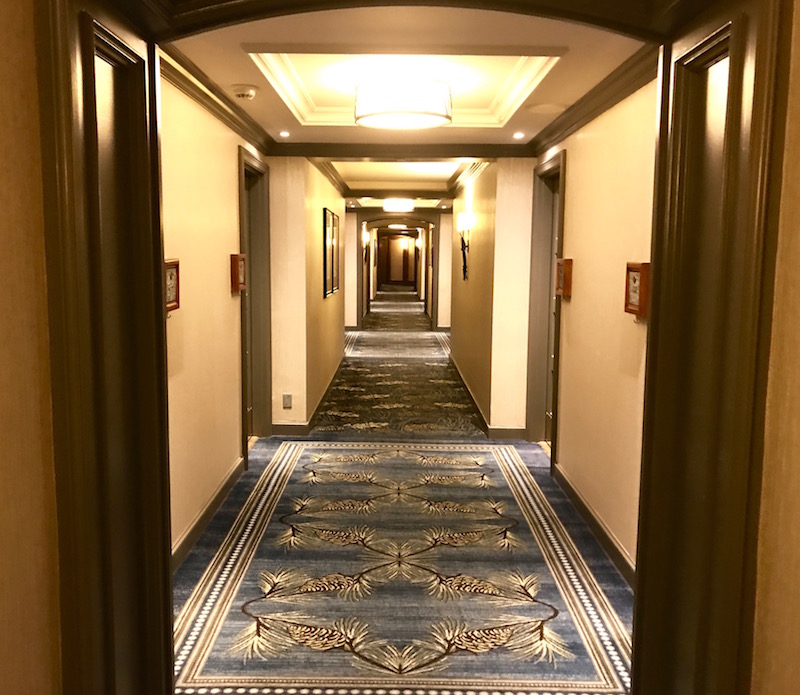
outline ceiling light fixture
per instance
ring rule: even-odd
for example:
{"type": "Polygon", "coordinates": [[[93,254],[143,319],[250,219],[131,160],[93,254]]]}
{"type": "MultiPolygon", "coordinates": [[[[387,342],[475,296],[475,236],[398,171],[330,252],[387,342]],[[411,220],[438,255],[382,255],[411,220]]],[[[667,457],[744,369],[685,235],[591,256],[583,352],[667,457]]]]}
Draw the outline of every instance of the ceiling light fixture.
{"type": "Polygon", "coordinates": [[[398,223],[388,224],[388,228],[394,230],[407,230],[407,225],[398,223]]]}
{"type": "Polygon", "coordinates": [[[513,133],[513,138],[517,140],[521,140],[525,137],[524,133],[520,131],[513,133]]]}
{"type": "Polygon", "coordinates": [[[355,124],[367,127],[398,130],[414,130],[438,127],[452,122],[452,100],[450,87],[443,82],[432,80],[397,81],[388,79],[363,83],[356,88],[355,105],[355,124]]]}
{"type": "Polygon", "coordinates": [[[235,97],[241,100],[252,101],[256,96],[258,89],[255,85],[247,84],[233,84],[231,88],[235,97]]]}
{"type": "Polygon", "coordinates": [[[386,212],[412,212],[414,209],[414,202],[412,199],[388,198],[383,201],[383,210],[386,212]]]}
{"type": "Polygon", "coordinates": [[[290,135],[289,131],[287,131],[283,130],[285,131],[280,131],[279,136],[283,138],[288,138],[290,135]]]}

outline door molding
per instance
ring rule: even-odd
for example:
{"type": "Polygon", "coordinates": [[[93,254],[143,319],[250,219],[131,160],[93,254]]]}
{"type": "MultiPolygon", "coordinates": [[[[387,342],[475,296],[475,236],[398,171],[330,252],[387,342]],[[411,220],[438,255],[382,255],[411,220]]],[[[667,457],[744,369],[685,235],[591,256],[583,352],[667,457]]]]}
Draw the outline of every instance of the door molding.
{"type": "MultiPolygon", "coordinates": [[[[550,297],[553,291],[551,276],[553,221],[553,194],[547,181],[555,176],[561,177],[558,217],[559,221],[559,238],[563,244],[566,167],[567,151],[561,150],[534,168],[532,235],[531,244],[528,337],[528,369],[526,423],[526,435],[529,441],[541,441],[545,435],[545,411],[546,407],[548,336],[550,297]]],[[[556,463],[557,423],[553,424],[551,451],[551,463],[556,463]]],[[[556,359],[556,371],[553,384],[554,398],[558,398],[558,372],[556,359]]],[[[558,336],[559,315],[556,319],[556,350],[558,353],[558,336]]],[[[556,312],[560,315],[560,302],[556,301],[556,312]]]]}
{"type": "MultiPolygon", "coordinates": [[[[271,318],[269,184],[269,167],[261,157],[240,146],[238,152],[240,241],[244,241],[247,236],[247,299],[250,303],[251,325],[251,363],[253,372],[250,376],[253,386],[252,400],[253,414],[253,434],[260,437],[271,436],[272,430],[271,318]],[[258,220],[253,221],[248,206],[248,194],[246,188],[247,173],[257,176],[258,180],[250,194],[257,197],[258,220]],[[262,235],[254,238],[251,233],[254,226],[264,231],[262,235]]],[[[245,372],[244,311],[242,321],[242,358],[243,362],[242,379],[242,399],[243,415],[246,408],[245,372]]],[[[247,468],[247,439],[243,422],[243,457],[247,468]]]]}
{"type": "Polygon", "coordinates": [[[646,376],[644,432],[633,658],[633,695],[745,695],[750,689],[758,520],[763,451],[763,431],[782,152],[773,149],[776,122],[786,105],[775,80],[788,80],[788,70],[777,71],[781,0],[760,3],[744,1],[722,5],[687,29],[675,43],[661,52],[661,131],[657,157],[652,266],[653,276],[646,376]],[[705,70],[723,57],[730,57],[729,88],[721,172],[722,217],[718,226],[703,224],[689,195],[708,179],[690,158],[705,150],[694,139],[705,126],[705,70]]]}
{"type": "Polygon", "coordinates": [[[42,128],[45,231],[59,561],[61,652],[61,691],[66,695],[144,692],[167,695],[172,687],[169,483],[167,435],[165,311],[156,160],[152,156],[157,139],[152,120],[155,109],[154,53],[136,32],[103,3],[92,0],[41,0],[35,4],[42,128]],[[102,56],[120,81],[119,103],[127,106],[123,125],[126,168],[114,167],[113,181],[131,181],[131,224],[138,234],[109,235],[102,243],[116,245],[112,253],[129,252],[131,285],[102,267],[98,164],[94,56],[102,56]],[[119,321],[105,322],[111,304],[103,305],[102,296],[113,295],[124,308],[125,334],[114,333],[119,321]],[[111,457],[110,420],[116,432],[136,446],[119,458],[111,457]],[[121,417],[117,407],[107,408],[110,391],[122,393],[133,418],[121,417]],[[121,477],[127,490],[127,499],[117,508],[121,477]],[[109,521],[113,515],[113,526],[124,533],[112,536],[109,521]],[[124,636],[131,649],[114,639],[115,634],[124,636]]]}

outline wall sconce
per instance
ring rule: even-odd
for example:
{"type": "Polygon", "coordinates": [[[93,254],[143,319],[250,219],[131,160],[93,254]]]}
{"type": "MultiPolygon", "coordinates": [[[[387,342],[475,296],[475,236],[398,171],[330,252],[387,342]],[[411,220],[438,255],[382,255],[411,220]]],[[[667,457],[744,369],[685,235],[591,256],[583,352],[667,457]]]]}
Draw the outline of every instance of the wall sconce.
{"type": "Polygon", "coordinates": [[[421,235],[417,237],[415,244],[418,249],[422,249],[423,245],[423,243],[421,235]]]}
{"type": "Polygon", "coordinates": [[[403,251],[408,251],[409,247],[409,242],[408,238],[404,238],[400,240],[400,245],[403,251]]]}
{"type": "Polygon", "coordinates": [[[368,263],[370,249],[371,237],[370,233],[365,226],[362,231],[362,243],[364,255],[364,263],[368,263]]]}
{"type": "Polygon", "coordinates": [[[462,266],[463,279],[467,280],[468,273],[467,252],[469,251],[470,237],[471,230],[475,223],[475,214],[470,211],[458,213],[456,220],[457,230],[461,238],[462,266]]]}

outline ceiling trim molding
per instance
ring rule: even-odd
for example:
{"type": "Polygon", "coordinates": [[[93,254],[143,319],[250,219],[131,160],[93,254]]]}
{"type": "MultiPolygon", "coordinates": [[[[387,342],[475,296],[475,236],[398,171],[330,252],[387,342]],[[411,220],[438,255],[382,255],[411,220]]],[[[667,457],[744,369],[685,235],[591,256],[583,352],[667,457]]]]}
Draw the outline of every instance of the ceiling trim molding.
{"type": "Polygon", "coordinates": [[[343,197],[350,197],[349,189],[345,181],[330,161],[318,158],[309,158],[309,160],[327,179],[340,194],[343,197]]]}
{"type": "Polygon", "coordinates": [[[534,156],[539,157],[552,147],[558,144],[603,113],[617,104],[657,77],[659,48],[652,44],[643,47],[606,78],[540,132],[529,144],[534,156]]]}
{"type": "Polygon", "coordinates": [[[460,157],[481,158],[485,159],[530,157],[534,156],[532,148],[529,144],[514,145],[480,144],[411,144],[341,143],[276,143],[270,146],[270,156],[305,157],[315,157],[339,160],[370,161],[423,160],[456,158],[460,157]]]}
{"type": "MultiPolygon", "coordinates": [[[[636,0],[620,0],[616,2],[589,0],[462,0],[457,5],[470,9],[486,9],[579,22],[607,29],[640,39],[657,41],[665,38],[668,33],[664,27],[663,11],[654,19],[650,4],[636,0]]],[[[157,33],[156,40],[173,40],[215,28],[250,20],[298,13],[364,6],[363,0],[306,0],[300,5],[294,0],[159,0],[171,7],[169,29],[157,33]]],[[[419,4],[419,0],[379,0],[371,4],[410,6],[419,4]]],[[[679,4],[699,6],[698,11],[711,3],[707,0],[678,0],[679,4]]],[[[452,1],[440,0],[432,4],[444,6],[453,5],[452,1]]]]}
{"type": "Polygon", "coordinates": [[[349,189],[346,197],[382,199],[388,198],[419,199],[449,199],[451,196],[449,190],[442,189],[438,190],[403,188],[359,188],[349,189]]]}
{"type": "Polygon", "coordinates": [[[162,76],[174,86],[191,98],[255,147],[264,155],[276,144],[262,127],[237,104],[195,64],[176,48],[169,45],[161,47],[163,57],[160,63],[162,76]]]}

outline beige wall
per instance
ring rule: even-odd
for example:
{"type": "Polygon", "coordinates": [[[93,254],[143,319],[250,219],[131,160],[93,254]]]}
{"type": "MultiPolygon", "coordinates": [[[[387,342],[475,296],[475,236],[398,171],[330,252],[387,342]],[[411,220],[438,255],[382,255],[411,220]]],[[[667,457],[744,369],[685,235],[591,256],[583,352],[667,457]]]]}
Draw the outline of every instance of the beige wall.
{"type": "MultiPolygon", "coordinates": [[[[451,332],[452,357],[485,420],[490,422],[491,406],[492,312],[494,268],[495,226],[495,209],[497,190],[497,163],[489,165],[473,183],[472,194],[472,209],[476,216],[475,228],[471,232],[468,256],[468,279],[464,282],[462,272],[462,257],[459,233],[452,233],[452,277],[451,332]]],[[[454,202],[454,217],[465,209],[469,195],[462,193],[454,202]]]]}
{"type": "Polygon", "coordinates": [[[272,408],[274,424],[297,424],[306,422],[306,329],[304,320],[306,308],[305,257],[306,249],[306,223],[303,211],[305,203],[305,160],[298,158],[269,158],[270,176],[270,218],[272,370],[272,408]],[[282,409],[282,397],[284,393],[292,395],[292,409],[282,409]]]}
{"type": "Polygon", "coordinates": [[[787,128],[773,317],[773,329],[769,372],[760,532],[759,537],[755,639],[752,690],[753,695],[779,695],[796,691],[800,676],[800,542],[800,406],[800,364],[798,360],[800,341],[800,279],[796,271],[800,261],[800,131],[798,124],[800,113],[800,4],[795,2],[789,110],[786,118],[787,128]]]}
{"type": "Polygon", "coordinates": [[[0,82],[3,86],[3,97],[0,101],[0,194],[0,325],[0,539],[0,626],[0,687],[4,692],[54,695],[60,692],[58,573],[56,514],[45,271],[41,160],[32,3],[0,2],[0,82]]]}
{"type": "Polygon", "coordinates": [[[356,327],[358,318],[358,295],[359,291],[358,278],[358,267],[362,262],[363,256],[354,249],[362,250],[361,230],[358,225],[357,214],[348,212],[343,217],[341,233],[343,245],[342,253],[344,302],[345,306],[345,325],[349,327],[356,327]],[[344,254],[344,249],[348,250],[344,254]]]}
{"type": "Polygon", "coordinates": [[[453,241],[453,214],[442,214],[440,218],[439,232],[438,263],[438,323],[440,328],[449,328],[451,324],[451,311],[452,289],[454,281],[452,262],[454,250],[453,241]]]}
{"type": "Polygon", "coordinates": [[[165,257],[180,259],[180,308],[170,313],[167,323],[167,340],[172,526],[173,547],[179,543],[211,501],[241,458],[241,372],[240,297],[231,293],[229,255],[239,251],[239,230],[238,147],[246,142],[172,85],[162,80],[162,127],[161,136],[165,257]]]}
{"type": "Polygon", "coordinates": [[[574,259],[572,298],[562,303],[558,420],[558,463],[564,474],[633,566],[637,535],[647,324],[624,312],[625,263],[649,261],[652,224],[656,115],[656,87],[654,81],[586,126],[562,143],[567,152],[565,194],[564,257],[574,259]]]}
{"type": "MultiPolygon", "coordinates": [[[[323,299],[323,263],[322,232],[323,208],[328,208],[338,215],[340,220],[340,244],[345,240],[341,230],[345,220],[344,199],[312,163],[303,160],[305,165],[305,180],[306,308],[306,335],[307,401],[306,422],[310,419],[328,387],[342,359],[344,347],[344,293],[341,289],[323,299]]],[[[339,266],[340,288],[343,284],[342,263],[348,249],[344,244],[339,253],[339,266]]]]}
{"type": "Polygon", "coordinates": [[[530,284],[533,173],[536,163],[536,159],[499,159],[497,163],[497,197],[495,223],[491,396],[491,417],[490,426],[503,429],[524,429],[526,424],[529,302],[530,284]]]}

